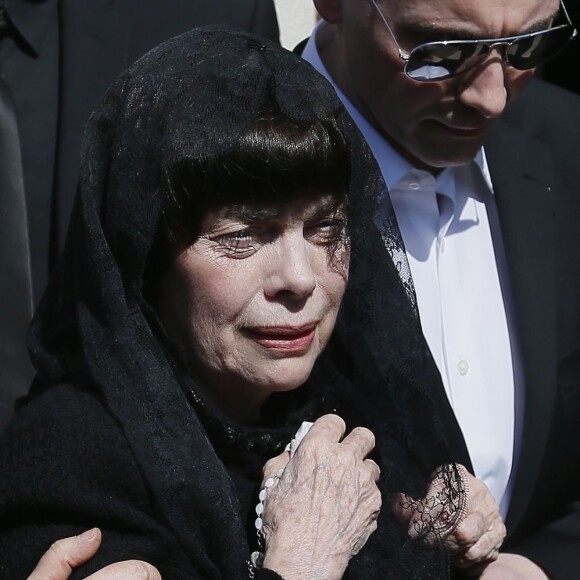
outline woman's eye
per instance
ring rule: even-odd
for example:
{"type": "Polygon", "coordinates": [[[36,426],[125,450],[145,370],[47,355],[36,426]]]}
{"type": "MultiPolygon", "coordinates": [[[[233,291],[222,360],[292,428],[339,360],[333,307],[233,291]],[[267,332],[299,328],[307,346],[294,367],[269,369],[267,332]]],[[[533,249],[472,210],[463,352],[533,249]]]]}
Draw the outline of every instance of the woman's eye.
{"type": "Polygon", "coordinates": [[[213,240],[227,251],[232,253],[241,255],[241,257],[254,252],[257,248],[259,242],[258,237],[254,232],[248,229],[241,230],[220,235],[213,240]]]}
{"type": "Polygon", "coordinates": [[[332,243],[341,239],[346,234],[346,224],[344,219],[334,218],[332,219],[328,219],[309,225],[304,228],[304,234],[306,238],[312,239],[318,243],[332,243]]]}

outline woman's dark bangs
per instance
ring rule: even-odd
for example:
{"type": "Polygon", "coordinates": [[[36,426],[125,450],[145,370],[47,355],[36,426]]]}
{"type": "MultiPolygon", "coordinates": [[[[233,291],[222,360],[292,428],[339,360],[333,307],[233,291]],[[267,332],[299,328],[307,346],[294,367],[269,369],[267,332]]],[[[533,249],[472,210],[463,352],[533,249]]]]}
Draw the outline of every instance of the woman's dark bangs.
{"type": "Polygon", "coordinates": [[[330,193],[342,199],[348,190],[350,178],[350,156],[347,142],[332,115],[309,122],[296,122],[283,117],[281,113],[266,113],[242,136],[238,148],[218,158],[198,160],[182,160],[166,170],[165,178],[167,202],[163,214],[161,229],[165,230],[168,241],[185,245],[193,242],[198,234],[202,219],[209,210],[231,204],[282,203],[298,198],[330,193]]]}
{"type": "Polygon", "coordinates": [[[224,162],[229,165],[230,173],[237,178],[230,183],[234,188],[238,188],[237,195],[254,197],[259,196],[258,201],[282,201],[303,195],[316,195],[323,193],[345,194],[348,188],[350,177],[350,159],[346,142],[332,117],[311,122],[296,122],[274,117],[262,119],[242,138],[239,149],[224,162]]]}

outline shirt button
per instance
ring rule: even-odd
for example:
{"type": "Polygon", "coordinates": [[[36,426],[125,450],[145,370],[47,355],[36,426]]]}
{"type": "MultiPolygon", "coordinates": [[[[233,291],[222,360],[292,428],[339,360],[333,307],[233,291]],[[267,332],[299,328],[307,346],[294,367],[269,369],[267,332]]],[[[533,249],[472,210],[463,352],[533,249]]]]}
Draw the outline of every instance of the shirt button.
{"type": "Polygon", "coordinates": [[[457,365],[457,368],[460,375],[463,376],[467,375],[469,371],[469,363],[465,360],[460,360],[457,365]]]}
{"type": "Polygon", "coordinates": [[[420,189],[420,183],[416,182],[410,182],[409,184],[409,188],[414,191],[416,191],[420,189]]]}

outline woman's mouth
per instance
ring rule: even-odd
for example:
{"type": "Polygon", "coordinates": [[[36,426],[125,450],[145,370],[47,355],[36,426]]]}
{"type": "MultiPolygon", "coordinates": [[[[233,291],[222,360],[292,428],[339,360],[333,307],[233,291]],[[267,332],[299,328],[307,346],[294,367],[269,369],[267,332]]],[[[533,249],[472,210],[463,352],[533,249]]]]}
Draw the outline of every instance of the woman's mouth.
{"type": "Polygon", "coordinates": [[[307,351],[310,347],[314,339],[317,323],[308,323],[308,324],[297,326],[279,326],[257,327],[248,328],[244,329],[244,333],[250,338],[262,347],[274,351],[282,351],[288,353],[301,353],[307,351]]]}

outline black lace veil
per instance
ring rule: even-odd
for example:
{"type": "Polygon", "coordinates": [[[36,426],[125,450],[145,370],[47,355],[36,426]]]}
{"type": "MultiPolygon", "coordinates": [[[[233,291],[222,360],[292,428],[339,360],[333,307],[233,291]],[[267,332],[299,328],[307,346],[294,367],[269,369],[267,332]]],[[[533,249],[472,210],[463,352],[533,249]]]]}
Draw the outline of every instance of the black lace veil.
{"type": "MultiPolygon", "coordinates": [[[[437,386],[437,374],[423,339],[409,281],[400,277],[403,270],[392,261],[404,259],[403,245],[394,219],[382,238],[373,225],[374,198],[382,185],[370,154],[329,84],[304,61],[275,45],[243,33],[212,27],[184,34],[157,47],[117,79],[90,120],[84,140],[80,188],[73,214],[65,252],[31,327],[29,343],[38,376],[36,392],[61,382],[79,382],[91,387],[121,425],[163,519],[198,564],[201,578],[246,578],[248,550],[238,517],[234,486],[214,452],[169,363],[160,337],[150,322],[150,308],[143,295],[144,275],[165,202],[163,194],[163,168],[183,160],[216,158],[234,149],[268,95],[288,118],[304,122],[332,112],[350,144],[352,173],[348,207],[352,246],[352,273],[336,335],[313,375],[340,404],[357,409],[363,423],[375,430],[379,442],[377,455],[383,471],[384,505],[379,530],[347,571],[350,578],[366,578],[370,572],[393,578],[435,578],[447,574],[445,554],[437,543],[411,539],[388,511],[389,494],[403,492],[418,498],[425,491],[432,471],[450,459],[430,394],[437,386]],[[206,554],[217,551],[220,558],[212,560],[206,554]]],[[[442,473],[451,490],[455,483],[452,467],[442,473]]],[[[428,516],[424,535],[432,529],[428,516]]],[[[443,498],[453,509],[453,499],[443,498]]]]}

